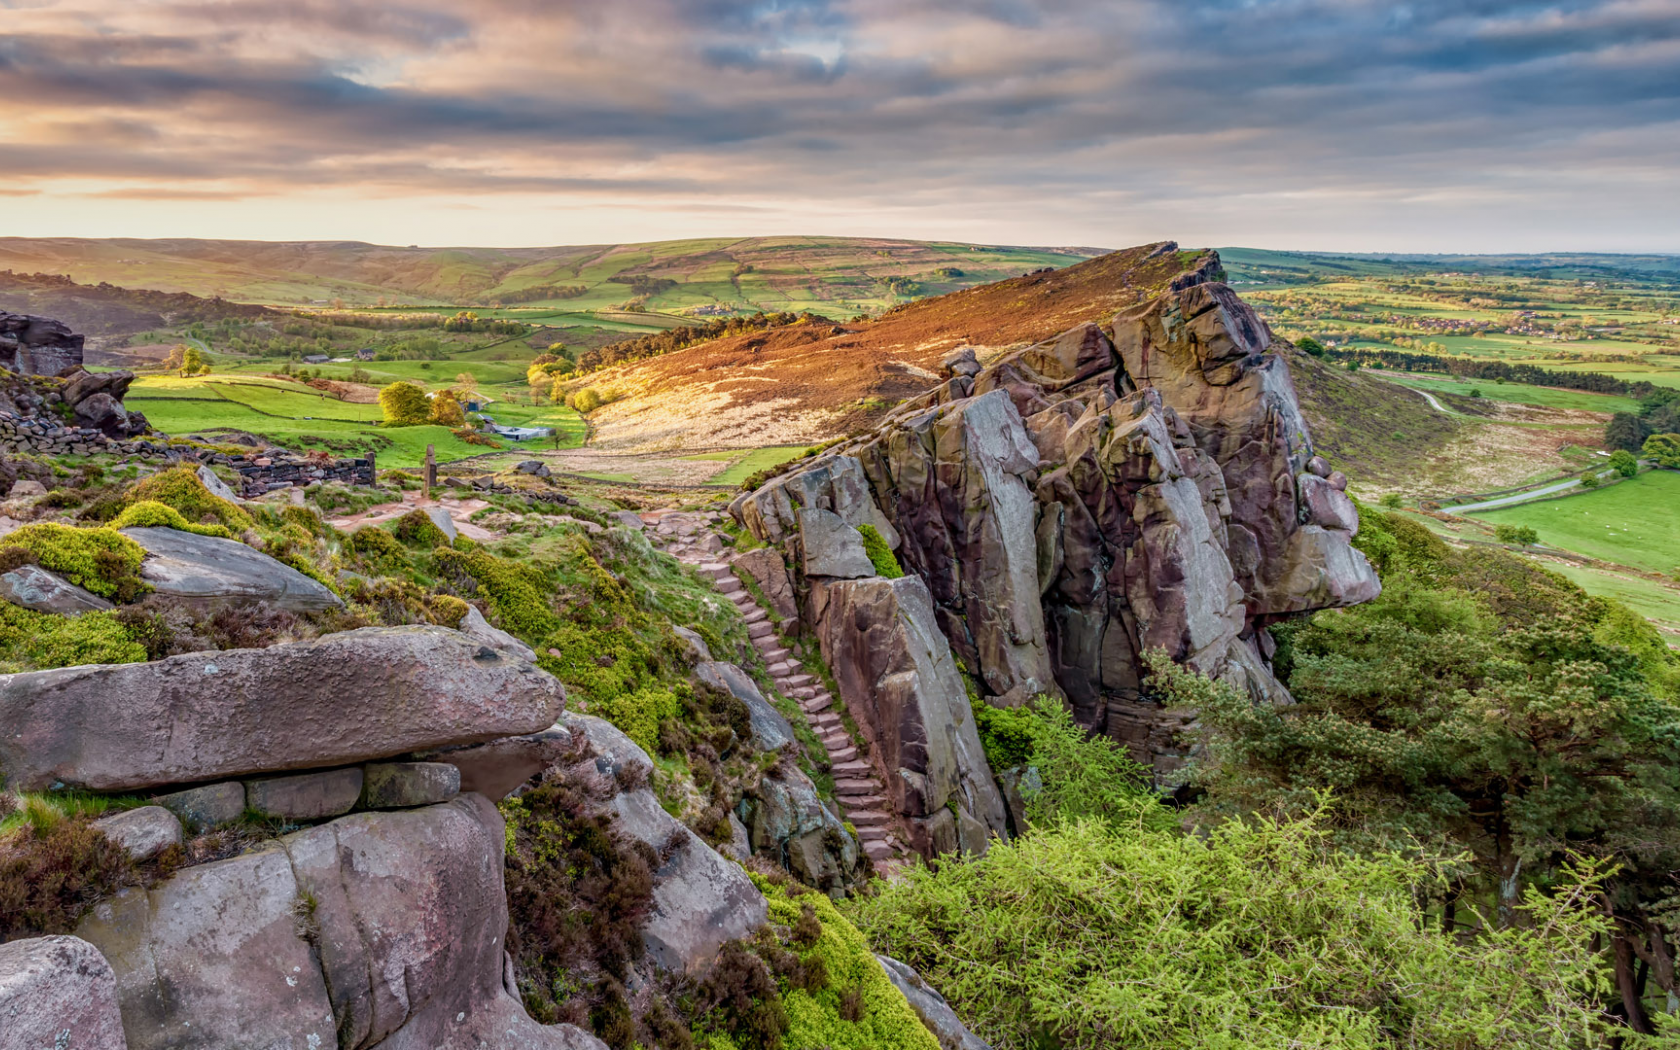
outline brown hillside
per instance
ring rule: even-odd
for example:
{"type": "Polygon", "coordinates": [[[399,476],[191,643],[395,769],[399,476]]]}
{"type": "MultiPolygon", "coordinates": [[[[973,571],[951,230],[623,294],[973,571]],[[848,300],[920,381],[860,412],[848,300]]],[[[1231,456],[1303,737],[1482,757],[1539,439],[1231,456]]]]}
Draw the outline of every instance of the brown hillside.
{"type": "Polygon", "coordinates": [[[651,359],[597,372],[577,382],[619,395],[620,399],[591,416],[595,444],[612,448],[750,447],[818,442],[867,424],[898,401],[919,394],[935,381],[940,358],[957,346],[974,345],[982,359],[1053,336],[1083,321],[1108,321],[1116,312],[1161,292],[1181,273],[1219,268],[1215,251],[1181,251],[1170,241],[1119,251],[1059,270],[1036,273],[901,306],[873,321],[839,325],[800,325],[731,337],[651,359]]]}

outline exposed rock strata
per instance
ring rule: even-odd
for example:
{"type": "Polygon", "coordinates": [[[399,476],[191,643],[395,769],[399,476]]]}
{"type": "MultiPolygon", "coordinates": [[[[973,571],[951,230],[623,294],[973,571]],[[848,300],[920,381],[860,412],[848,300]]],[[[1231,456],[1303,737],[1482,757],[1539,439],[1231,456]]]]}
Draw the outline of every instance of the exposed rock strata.
{"type": "Polygon", "coordinates": [[[11,787],[35,791],[59,784],[103,791],[121,791],[247,775],[351,764],[414,751],[537,731],[554,723],[565,697],[557,680],[525,661],[440,627],[367,628],[269,648],[189,654],[145,664],[85,666],[0,676],[0,770],[11,787]]]}
{"type": "MultiPolygon", "coordinates": [[[[898,619],[898,609],[860,604],[851,588],[878,589],[883,581],[856,577],[835,523],[876,525],[906,570],[926,583],[936,621],[957,660],[989,702],[1012,707],[1042,692],[1064,697],[1080,723],[1134,743],[1155,742],[1143,756],[1164,772],[1179,760],[1156,731],[1159,709],[1143,694],[1142,654],[1153,647],[1200,671],[1238,682],[1259,698],[1288,703],[1287,693],[1269,672],[1264,626],[1291,614],[1367,601],[1379,592],[1375,573],[1349,542],[1358,523],[1353,507],[1313,448],[1284,362],[1264,321],[1217,279],[1217,259],[1175,279],[1170,289],[1101,325],[1086,324],[977,368],[969,355],[954,355],[945,382],[894,411],[880,426],[737,500],[732,509],[753,534],[778,546],[797,573],[804,615],[829,657],[846,703],[867,731],[888,742],[919,719],[901,702],[888,699],[868,645],[846,644],[898,619]]],[[[920,809],[914,793],[898,792],[897,804],[920,809]]]]}
{"type": "Polygon", "coordinates": [[[493,804],[471,794],[446,804],[399,812],[355,814],[284,837],[275,844],[235,858],[190,868],[148,891],[127,890],[94,909],[78,930],[114,967],[127,1048],[325,1047],[452,1050],[484,1047],[593,1050],[603,1044],[569,1026],[544,1027],[530,1020],[504,987],[507,914],[502,872],[504,825],[493,804]]]}
{"type": "Polygon", "coordinates": [[[0,366],[17,374],[53,376],[83,363],[84,336],[73,334],[69,327],[58,321],[42,317],[0,311],[0,366]]]}

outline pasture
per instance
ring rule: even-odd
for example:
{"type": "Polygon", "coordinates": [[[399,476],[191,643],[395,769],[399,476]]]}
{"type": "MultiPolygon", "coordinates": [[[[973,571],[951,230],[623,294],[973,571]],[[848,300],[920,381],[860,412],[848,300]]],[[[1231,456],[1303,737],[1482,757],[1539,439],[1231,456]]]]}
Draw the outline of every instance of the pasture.
{"type": "Polygon", "coordinates": [[[1468,515],[1489,525],[1509,524],[1530,526],[1538,532],[1541,543],[1609,562],[1670,576],[1680,572],[1680,483],[1680,472],[1656,470],[1608,487],[1561,498],[1468,515]]]}

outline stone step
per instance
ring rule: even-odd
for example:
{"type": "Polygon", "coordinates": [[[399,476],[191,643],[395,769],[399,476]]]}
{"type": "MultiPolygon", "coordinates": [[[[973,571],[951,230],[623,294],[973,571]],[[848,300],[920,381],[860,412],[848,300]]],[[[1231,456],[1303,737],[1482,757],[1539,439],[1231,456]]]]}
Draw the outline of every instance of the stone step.
{"type": "MultiPolygon", "coordinates": [[[[816,701],[812,699],[802,698],[795,695],[794,698],[802,701],[801,704],[802,709],[809,715],[813,715],[828,710],[832,706],[831,701],[816,701]]],[[[800,691],[795,690],[795,694],[800,691]]]]}
{"type": "Polygon", "coordinates": [[[793,688],[789,694],[791,698],[802,701],[812,701],[816,699],[816,694],[815,690],[808,687],[793,688]]]}
{"type": "Polygon", "coordinates": [[[872,796],[848,796],[839,800],[843,809],[848,815],[853,812],[884,811],[890,804],[884,795],[874,795],[872,796]]]}
{"type": "Polygon", "coordinates": [[[864,852],[873,861],[882,861],[894,859],[898,856],[897,851],[884,842],[871,841],[863,844],[864,852]]]}
{"type": "Polygon", "coordinates": [[[867,846],[872,843],[882,843],[890,845],[888,829],[883,827],[857,828],[857,838],[861,845],[867,846]]]}
{"type": "Polygon", "coordinates": [[[767,671],[773,679],[779,679],[786,678],[791,676],[791,670],[785,661],[781,662],[768,662],[767,671]]]}
{"type": "Polygon", "coordinates": [[[733,576],[733,572],[729,564],[713,561],[704,561],[698,565],[697,569],[701,574],[717,578],[724,576],[733,576]]]}
{"type": "Polygon", "coordinates": [[[855,746],[851,738],[842,731],[822,735],[821,740],[826,750],[832,753],[838,750],[855,746]]]}
{"type": "Polygon", "coordinates": [[[769,627],[767,613],[762,609],[755,605],[749,610],[743,611],[743,619],[750,627],[764,622],[769,627]]]}
{"type": "Polygon", "coordinates": [[[860,835],[864,829],[878,827],[884,830],[891,824],[891,817],[885,811],[869,809],[870,810],[856,810],[846,816],[846,820],[859,830],[860,835]]]}
{"type": "Polygon", "coordinates": [[[857,760],[858,752],[854,746],[827,749],[829,760],[833,763],[845,763],[857,760]]]}
{"type": "Polygon", "coordinates": [[[855,797],[871,796],[875,792],[879,790],[880,785],[871,779],[835,779],[835,791],[837,795],[855,797]]]}
{"type": "MultiPolygon", "coordinates": [[[[791,688],[796,688],[808,686],[812,686],[816,681],[814,676],[806,674],[795,674],[788,678],[787,685],[791,688]]],[[[786,661],[790,664],[794,661],[786,661]]]]}
{"type": "Polygon", "coordinates": [[[855,760],[832,763],[832,774],[838,778],[845,777],[854,777],[861,778],[870,776],[872,772],[870,765],[866,762],[855,760]]]}
{"type": "Polygon", "coordinates": [[[748,632],[748,636],[756,642],[761,639],[772,638],[775,632],[774,627],[766,617],[750,625],[748,632]]]}
{"type": "Polygon", "coordinates": [[[790,651],[786,648],[779,645],[766,651],[761,649],[761,653],[768,665],[785,664],[791,655],[790,651]]]}

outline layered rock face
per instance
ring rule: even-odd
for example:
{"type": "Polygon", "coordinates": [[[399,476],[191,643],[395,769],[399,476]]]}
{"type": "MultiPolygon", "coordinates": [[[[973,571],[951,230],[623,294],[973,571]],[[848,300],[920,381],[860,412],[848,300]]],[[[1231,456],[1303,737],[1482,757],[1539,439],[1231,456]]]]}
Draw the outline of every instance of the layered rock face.
{"type": "Polygon", "coordinates": [[[0,365],[17,374],[53,376],[83,363],[84,337],[72,333],[69,327],[57,321],[46,318],[0,311],[0,365]]]}
{"type": "Polygon", "coordinates": [[[874,645],[840,646],[836,640],[904,621],[899,610],[833,601],[834,593],[871,584],[875,568],[852,557],[858,526],[871,525],[931,596],[932,613],[953,654],[989,703],[1014,707],[1043,692],[1065,697],[1079,723],[1126,741],[1164,773],[1179,761],[1163,725],[1174,719],[1143,696],[1142,655],[1155,647],[1197,670],[1240,683],[1258,698],[1288,703],[1287,693],[1270,673],[1268,623],[1291,614],[1367,601],[1380,591],[1375,573],[1350,543],[1358,521],[1342,478],[1316,457],[1283,359],[1268,328],[1218,277],[1216,256],[1105,326],[1088,323],[981,367],[972,351],[951,355],[945,383],[891,413],[881,426],[736,501],[733,511],[756,536],[779,546],[797,571],[804,615],[822,644],[852,714],[885,739],[930,732],[916,705],[895,702],[875,671],[874,645]]]}

